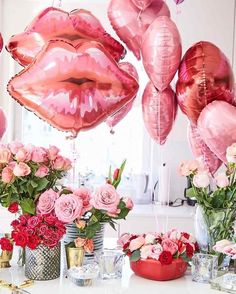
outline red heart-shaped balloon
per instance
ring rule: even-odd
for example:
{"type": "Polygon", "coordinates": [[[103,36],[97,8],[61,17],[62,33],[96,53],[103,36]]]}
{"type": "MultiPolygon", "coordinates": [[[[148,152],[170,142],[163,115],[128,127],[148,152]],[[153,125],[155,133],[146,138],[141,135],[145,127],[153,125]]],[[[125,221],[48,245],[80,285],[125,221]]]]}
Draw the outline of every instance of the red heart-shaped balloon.
{"type": "Polygon", "coordinates": [[[155,141],[161,145],[165,143],[168,136],[171,130],[176,117],[177,111],[177,103],[174,92],[170,86],[165,89],[165,90],[161,92],[157,90],[153,84],[149,82],[146,87],[143,94],[142,101],[142,107],[143,117],[144,123],[149,134],[155,141]]]}
{"type": "Polygon", "coordinates": [[[206,106],[201,113],[198,120],[198,128],[201,136],[204,141],[214,154],[224,162],[226,163],[226,148],[236,142],[236,107],[233,106],[223,101],[214,101],[206,106]]]}
{"type": "Polygon", "coordinates": [[[220,49],[210,42],[200,41],[187,50],[183,58],[179,68],[178,81],[177,80],[176,91],[178,102],[182,111],[186,114],[193,124],[196,124],[199,116],[203,108],[208,104],[215,100],[222,100],[234,104],[236,102],[233,95],[234,81],[233,73],[229,62],[225,55],[221,51],[220,49]]]}
{"type": "Polygon", "coordinates": [[[37,16],[34,19],[27,27],[24,32],[11,37],[7,46],[7,50],[11,53],[14,59],[24,66],[29,65],[34,59],[37,54],[48,41],[58,39],[67,41],[76,46],[77,42],[81,39],[94,40],[103,44],[103,45],[118,62],[125,54],[125,50],[123,46],[106,32],[97,18],[90,12],[84,9],[74,10],[70,13],[54,7],[49,7],[44,10],[37,16]]]}
{"type": "Polygon", "coordinates": [[[152,22],[159,16],[170,16],[170,12],[168,6],[161,0],[152,1],[151,5],[141,12],[130,0],[111,0],[110,5],[108,11],[108,16],[111,23],[113,27],[117,34],[120,38],[134,54],[139,61],[141,55],[140,52],[140,48],[142,43],[142,39],[145,32],[152,22]]]}
{"type": "Polygon", "coordinates": [[[94,42],[82,42],[75,47],[68,43],[61,41],[50,41],[37,56],[36,61],[23,70],[10,81],[8,85],[8,90],[11,96],[28,109],[32,111],[53,126],[61,130],[70,131],[75,135],[81,130],[86,130],[96,126],[117,111],[131,100],[137,92],[138,88],[138,83],[134,78],[119,68],[117,64],[100,43],[94,42]]]}

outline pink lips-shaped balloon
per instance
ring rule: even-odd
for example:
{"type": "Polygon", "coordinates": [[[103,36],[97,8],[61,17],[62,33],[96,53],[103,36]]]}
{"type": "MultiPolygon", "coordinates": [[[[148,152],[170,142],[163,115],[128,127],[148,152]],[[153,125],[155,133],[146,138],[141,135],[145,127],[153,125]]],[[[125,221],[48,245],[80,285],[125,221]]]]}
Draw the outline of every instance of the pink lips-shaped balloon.
{"type": "Polygon", "coordinates": [[[157,143],[163,145],[166,141],[167,137],[171,130],[176,117],[177,111],[177,103],[174,92],[170,86],[163,91],[164,92],[159,92],[150,81],[146,87],[143,94],[142,101],[142,105],[143,117],[144,123],[149,134],[157,143]]]}
{"type": "Polygon", "coordinates": [[[86,130],[96,126],[103,121],[109,116],[116,112],[132,99],[138,90],[138,84],[134,78],[119,68],[117,64],[100,43],[94,42],[82,42],[75,47],[67,42],[54,40],[49,42],[37,56],[36,61],[23,70],[10,81],[8,85],[8,90],[11,96],[21,104],[33,112],[53,126],[60,130],[71,131],[75,135],[81,130],[86,130]]]}
{"type": "Polygon", "coordinates": [[[11,37],[6,48],[11,53],[13,58],[22,65],[25,66],[29,65],[45,44],[50,40],[60,39],[71,43],[76,46],[79,39],[94,40],[103,44],[103,45],[118,62],[125,54],[125,50],[123,46],[106,32],[99,21],[91,12],[82,9],[73,11],[69,13],[57,8],[49,7],[42,11],[27,27],[24,32],[11,37]]]}
{"type": "Polygon", "coordinates": [[[204,108],[199,117],[198,122],[198,128],[201,136],[207,145],[216,156],[226,163],[226,148],[236,142],[236,108],[228,103],[223,101],[213,101],[204,108]]]}
{"type": "Polygon", "coordinates": [[[111,23],[113,27],[117,34],[120,38],[134,54],[138,60],[141,58],[140,49],[142,43],[142,39],[145,32],[153,21],[159,16],[170,16],[170,12],[168,7],[163,0],[156,0],[142,12],[129,0],[111,0],[110,5],[108,9],[108,16],[111,23]]]}
{"type": "MultiPolygon", "coordinates": [[[[129,112],[132,108],[136,96],[134,96],[132,100],[123,107],[117,112],[113,115],[109,117],[106,121],[107,125],[112,128],[113,127],[121,121],[129,112]]],[[[131,64],[127,62],[123,62],[119,64],[120,69],[124,70],[126,72],[130,75],[134,77],[138,83],[139,77],[135,67],[131,64]]]]}
{"type": "Polygon", "coordinates": [[[3,45],[3,39],[1,33],[0,34],[0,53],[2,51],[3,45]]]}
{"type": "Polygon", "coordinates": [[[214,175],[217,170],[221,166],[222,162],[209,148],[203,140],[200,135],[197,127],[193,125],[190,124],[188,128],[188,137],[191,149],[194,156],[196,158],[201,160],[212,175],[214,175]]]}

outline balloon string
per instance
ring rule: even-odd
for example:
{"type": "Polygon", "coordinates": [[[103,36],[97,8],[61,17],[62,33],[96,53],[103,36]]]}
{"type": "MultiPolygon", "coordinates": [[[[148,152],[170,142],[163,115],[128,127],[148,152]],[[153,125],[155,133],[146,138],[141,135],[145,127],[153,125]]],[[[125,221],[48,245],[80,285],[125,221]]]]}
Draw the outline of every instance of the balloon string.
{"type": "Polygon", "coordinates": [[[234,11],[233,26],[233,39],[232,54],[232,67],[234,66],[235,52],[235,42],[236,26],[236,0],[234,2],[234,11]]]}

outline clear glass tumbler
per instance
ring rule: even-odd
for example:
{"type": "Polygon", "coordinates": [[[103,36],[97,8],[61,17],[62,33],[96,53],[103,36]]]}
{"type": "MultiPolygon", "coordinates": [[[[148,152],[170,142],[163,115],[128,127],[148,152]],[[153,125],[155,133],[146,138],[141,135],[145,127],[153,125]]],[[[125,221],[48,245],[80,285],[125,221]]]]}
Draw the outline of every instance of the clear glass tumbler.
{"type": "Polygon", "coordinates": [[[114,279],[121,278],[122,276],[122,270],[124,262],[124,255],[121,251],[117,250],[107,249],[102,250],[104,251],[97,252],[95,253],[95,257],[99,267],[99,275],[101,279],[114,279]]]}
{"type": "Polygon", "coordinates": [[[193,256],[192,263],[192,280],[197,282],[204,283],[208,283],[213,279],[217,277],[218,265],[218,257],[213,255],[198,253],[193,256]]]}

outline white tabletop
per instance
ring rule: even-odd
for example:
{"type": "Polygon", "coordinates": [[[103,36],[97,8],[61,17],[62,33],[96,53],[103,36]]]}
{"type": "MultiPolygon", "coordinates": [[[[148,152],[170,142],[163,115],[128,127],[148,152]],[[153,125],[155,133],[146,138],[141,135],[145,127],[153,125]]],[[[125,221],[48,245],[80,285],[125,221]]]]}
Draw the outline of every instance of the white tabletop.
{"type": "MultiPolygon", "coordinates": [[[[213,290],[211,289],[209,284],[204,284],[192,282],[191,275],[188,271],[185,276],[179,279],[171,281],[160,282],[148,280],[137,276],[130,270],[128,260],[127,260],[124,267],[122,280],[114,280],[98,281],[92,287],[79,287],[73,284],[70,280],[63,278],[50,281],[37,281],[31,286],[25,289],[31,294],[75,294],[79,293],[102,294],[133,294],[131,293],[138,294],[175,294],[179,293],[184,294],[202,294],[219,293],[219,291],[213,290]]],[[[0,278],[16,284],[21,283],[24,279],[24,272],[23,268],[13,267],[9,269],[0,269],[0,278]]],[[[3,294],[12,293],[8,289],[0,288],[0,293],[3,294]]]]}

